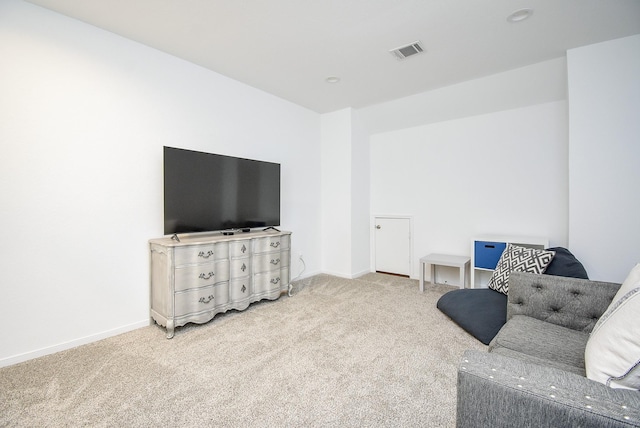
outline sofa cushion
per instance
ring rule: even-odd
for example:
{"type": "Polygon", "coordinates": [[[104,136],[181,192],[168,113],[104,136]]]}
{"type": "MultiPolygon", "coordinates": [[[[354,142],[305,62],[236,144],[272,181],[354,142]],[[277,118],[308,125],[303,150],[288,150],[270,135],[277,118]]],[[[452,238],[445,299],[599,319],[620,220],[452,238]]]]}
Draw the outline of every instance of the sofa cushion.
{"type": "Polygon", "coordinates": [[[591,334],[585,350],[586,373],[588,378],[604,383],[610,387],[640,390],[640,262],[632,270],[620,288],[607,310],[597,322],[591,334]]]}
{"type": "Polygon", "coordinates": [[[507,296],[503,294],[490,289],[457,289],[444,294],[437,302],[437,308],[449,317],[466,331],[487,346],[506,322],[507,296]]]}
{"type": "Polygon", "coordinates": [[[507,243],[507,247],[502,254],[494,271],[488,283],[488,288],[498,291],[504,294],[508,294],[508,289],[509,275],[515,271],[539,274],[544,273],[547,267],[551,262],[556,252],[536,249],[522,247],[507,243]]]}
{"type": "Polygon", "coordinates": [[[600,317],[605,313],[613,298],[620,288],[620,284],[574,278],[557,277],[544,274],[538,275],[519,272],[513,272],[510,278],[510,288],[508,296],[507,315],[507,320],[516,315],[524,315],[575,330],[579,330],[587,334],[591,332],[600,317]]]}
{"type": "Polygon", "coordinates": [[[542,364],[567,370],[584,375],[584,352],[589,334],[546,322],[538,319],[522,315],[516,315],[504,326],[490,344],[489,351],[511,356],[515,356],[534,363],[542,364]]]}
{"type": "Polygon", "coordinates": [[[553,247],[546,250],[555,252],[555,255],[550,263],[544,272],[546,275],[550,275],[585,279],[589,279],[586,270],[580,261],[567,249],[563,247],[553,247]]]}

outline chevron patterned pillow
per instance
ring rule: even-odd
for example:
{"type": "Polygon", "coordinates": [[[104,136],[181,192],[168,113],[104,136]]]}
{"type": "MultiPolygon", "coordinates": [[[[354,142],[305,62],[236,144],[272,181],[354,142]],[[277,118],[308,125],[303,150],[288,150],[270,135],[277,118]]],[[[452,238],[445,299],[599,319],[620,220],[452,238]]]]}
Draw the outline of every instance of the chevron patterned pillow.
{"type": "Polygon", "coordinates": [[[507,246],[500,258],[496,267],[488,283],[488,288],[495,290],[504,294],[508,294],[508,285],[510,273],[515,271],[539,274],[543,274],[555,255],[555,251],[542,250],[522,247],[511,244],[507,244],[507,246]]]}

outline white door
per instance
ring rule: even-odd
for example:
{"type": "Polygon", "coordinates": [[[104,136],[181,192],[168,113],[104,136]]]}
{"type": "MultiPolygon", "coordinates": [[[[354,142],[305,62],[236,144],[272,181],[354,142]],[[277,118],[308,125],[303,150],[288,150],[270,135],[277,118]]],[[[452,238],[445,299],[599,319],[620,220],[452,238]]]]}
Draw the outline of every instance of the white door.
{"type": "Polygon", "coordinates": [[[375,239],[375,271],[410,276],[410,251],[411,245],[410,222],[410,218],[375,217],[374,227],[375,239]]]}

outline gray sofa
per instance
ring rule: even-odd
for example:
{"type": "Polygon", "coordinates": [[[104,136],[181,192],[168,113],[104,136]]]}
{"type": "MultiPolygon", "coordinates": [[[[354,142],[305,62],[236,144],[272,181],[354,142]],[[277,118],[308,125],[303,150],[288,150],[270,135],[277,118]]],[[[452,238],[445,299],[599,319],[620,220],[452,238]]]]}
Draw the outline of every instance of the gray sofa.
{"type": "Polygon", "coordinates": [[[510,274],[507,310],[507,322],[489,345],[489,352],[466,351],[458,368],[457,401],[457,428],[498,427],[640,427],[640,391],[612,388],[586,378],[584,361],[585,347],[590,333],[599,317],[606,311],[621,284],[516,272],[510,274]]]}

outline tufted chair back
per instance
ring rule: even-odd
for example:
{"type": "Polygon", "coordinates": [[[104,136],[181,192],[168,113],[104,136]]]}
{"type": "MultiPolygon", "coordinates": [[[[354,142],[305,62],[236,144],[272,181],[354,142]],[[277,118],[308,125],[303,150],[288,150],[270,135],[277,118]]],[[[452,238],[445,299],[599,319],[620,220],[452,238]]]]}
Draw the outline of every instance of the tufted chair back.
{"type": "Polygon", "coordinates": [[[509,285],[507,309],[507,321],[516,315],[523,315],[536,318],[551,323],[587,333],[591,332],[598,319],[607,309],[621,284],[572,278],[516,272],[511,272],[509,279],[509,285]]]}

